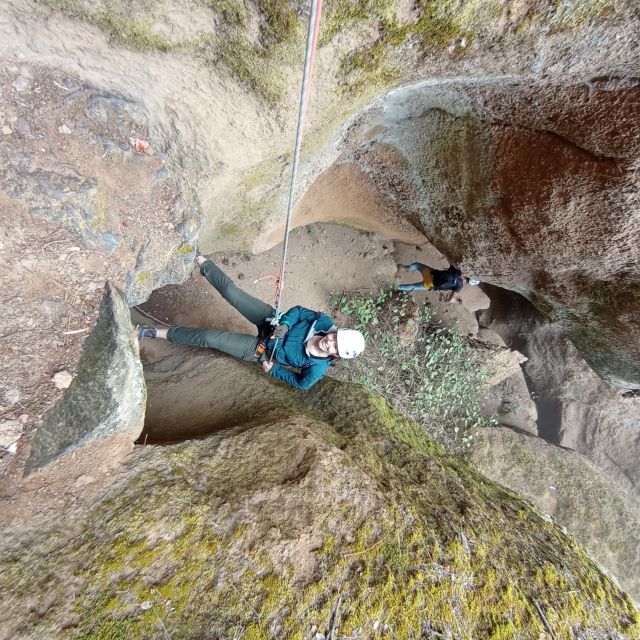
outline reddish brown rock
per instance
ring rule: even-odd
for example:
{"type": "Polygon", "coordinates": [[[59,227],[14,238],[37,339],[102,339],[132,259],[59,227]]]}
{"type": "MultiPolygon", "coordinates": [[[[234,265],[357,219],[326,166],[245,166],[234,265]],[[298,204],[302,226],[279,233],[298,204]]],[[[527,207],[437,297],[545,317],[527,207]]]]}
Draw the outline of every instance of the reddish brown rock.
{"type": "Polygon", "coordinates": [[[384,113],[372,113],[361,121],[362,128],[376,127],[376,142],[353,154],[354,161],[365,166],[380,192],[411,194],[396,201],[406,217],[417,222],[430,241],[465,272],[525,296],[548,318],[557,321],[593,368],[608,381],[621,387],[640,388],[640,225],[637,169],[640,163],[640,84],[632,80],[604,79],[586,83],[496,78],[483,82],[460,81],[416,86],[397,91],[387,100],[384,113]],[[386,149],[393,140],[406,160],[403,178],[413,188],[400,187],[397,161],[388,172],[375,151],[380,144],[386,149]]]}

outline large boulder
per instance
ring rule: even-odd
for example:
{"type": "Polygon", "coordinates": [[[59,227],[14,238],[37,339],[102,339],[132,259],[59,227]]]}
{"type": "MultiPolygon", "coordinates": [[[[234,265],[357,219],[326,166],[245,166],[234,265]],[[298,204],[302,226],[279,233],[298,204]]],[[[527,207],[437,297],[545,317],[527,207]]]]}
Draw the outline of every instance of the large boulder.
{"type": "Polygon", "coordinates": [[[25,466],[27,473],[43,466],[58,456],[96,440],[113,438],[125,433],[133,443],[143,429],[146,397],[142,368],[138,355],[137,341],[132,331],[129,309],[121,292],[107,282],[104,296],[96,324],[85,342],[76,375],[61,399],[45,415],[31,443],[30,454],[25,466]]]}
{"type": "MultiPolygon", "coordinates": [[[[550,627],[558,637],[611,635],[631,638],[640,636],[640,612],[574,541],[527,502],[486,479],[458,458],[448,456],[418,428],[359,387],[326,380],[309,392],[293,394],[252,367],[228,359],[184,350],[199,375],[197,386],[183,381],[183,398],[202,419],[210,405],[202,390],[213,390],[227,377],[243,379],[235,393],[253,406],[253,419],[202,437],[176,444],[140,446],[95,505],[83,512],[68,513],[65,522],[31,537],[27,545],[15,540],[1,555],[2,637],[129,637],[231,638],[238,637],[304,638],[316,633],[346,637],[454,637],[461,634],[480,639],[521,634],[539,637],[550,627]]],[[[221,405],[218,420],[231,408],[228,402],[221,405]]],[[[176,423],[174,434],[190,426],[176,423]]]]}

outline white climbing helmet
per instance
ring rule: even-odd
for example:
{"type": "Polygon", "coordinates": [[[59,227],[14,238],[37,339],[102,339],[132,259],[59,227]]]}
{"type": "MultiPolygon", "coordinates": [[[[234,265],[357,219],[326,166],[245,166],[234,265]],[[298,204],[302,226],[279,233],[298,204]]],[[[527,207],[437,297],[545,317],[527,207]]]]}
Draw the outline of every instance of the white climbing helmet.
{"type": "Polygon", "coordinates": [[[476,286],[480,284],[480,280],[477,278],[473,277],[468,279],[468,284],[471,286],[476,286]]]}
{"type": "Polygon", "coordinates": [[[341,358],[348,359],[356,357],[364,351],[365,345],[365,339],[360,331],[349,329],[337,329],[337,345],[338,353],[341,358]]]}

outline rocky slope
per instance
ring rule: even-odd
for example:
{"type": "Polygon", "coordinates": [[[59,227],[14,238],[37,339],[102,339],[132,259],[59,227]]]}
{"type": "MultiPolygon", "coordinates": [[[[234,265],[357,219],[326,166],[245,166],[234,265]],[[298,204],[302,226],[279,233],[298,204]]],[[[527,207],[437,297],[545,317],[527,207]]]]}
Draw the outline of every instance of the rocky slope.
{"type": "MultiPolygon", "coordinates": [[[[141,384],[136,347],[123,320],[113,342],[92,334],[85,357],[102,367],[82,366],[83,339],[95,325],[105,278],[125,293],[115,306],[138,303],[160,285],[187,279],[202,202],[202,248],[243,251],[268,247],[280,238],[302,52],[303,12],[297,4],[189,1],[159,3],[7,0],[0,9],[0,183],[3,327],[1,445],[17,453],[3,469],[1,520],[5,529],[3,572],[7,637],[111,637],[204,636],[291,637],[328,629],[332,615],[350,635],[526,637],[547,633],[566,638],[638,637],[636,610],[574,543],[528,506],[439,451],[377,401],[329,384],[296,405],[242,367],[206,357],[197,361],[221,394],[214,424],[227,430],[191,443],[136,448],[125,469],[118,466],[141,427],[141,384]],[[106,352],[115,344],[133,375],[93,398],[91,392],[113,375],[106,352]],[[99,439],[20,479],[31,449],[31,470],[96,435],[99,439]],[[256,404],[237,394],[252,379],[256,404]],[[63,396],[77,407],[56,403],[63,396]]],[[[556,3],[381,2],[369,4],[327,3],[294,222],[340,221],[415,243],[428,237],[451,259],[488,282],[522,293],[561,328],[600,375],[622,387],[639,387],[638,296],[638,11],[633,2],[562,0],[556,3]]],[[[212,426],[210,402],[201,410],[194,400],[177,432],[202,435],[212,426]]],[[[577,447],[595,440],[599,412],[581,411],[579,398],[570,407],[585,420],[581,435],[567,438],[577,447]]]]}
{"type": "MultiPolygon", "coordinates": [[[[360,193],[373,191],[374,210],[368,218],[356,198],[345,211],[330,211],[316,195],[299,204],[296,221],[340,219],[404,237],[416,226],[448,257],[490,282],[524,294],[546,315],[557,320],[593,368],[609,381],[624,387],[639,387],[637,235],[638,185],[638,36],[640,20],[634,2],[563,0],[552,5],[463,2],[455,8],[448,0],[410,5],[381,0],[368,7],[335,1],[326,5],[298,196],[327,169],[324,179],[360,193]],[[378,97],[362,116],[363,106],[378,97]]],[[[59,67],[136,103],[148,119],[153,147],[170,154],[195,186],[203,203],[206,221],[201,238],[206,248],[263,247],[278,236],[269,233],[280,226],[302,57],[304,21],[300,7],[286,4],[233,2],[219,6],[195,0],[160,6],[66,0],[12,0],[4,5],[0,26],[7,53],[59,67]]]]}
{"type": "MultiPolygon", "coordinates": [[[[90,87],[59,70],[4,60],[0,70],[0,205],[3,213],[0,222],[0,303],[2,307],[2,358],[0,362],[0,429],[3,448],[16,451],[19,464],[28,456],[27,444],[40,422],[61,419],[45,413],[63,396],[76,372],[85,340],[96,324],[106,279],[125,293],[124,307],[144,301],[155,288],[186,277],[191,269],[194,237],[200,223],[198,204],[188,186],[172,169],[169,158],[142,144],[149,137],[146,120],[136,104],[101,88],[90,87]],[[17,442],[23,432],[27,437],[17,442]]],[[[99,387],[104,384],[103,373],[98,381],[86,378],[81,385],[99,387]]],[[[143,409],[139,408],[139,429],[142,425],[143,409]]],[[[82,433],[86,424],[70,428],[82,433]]]]}
{"type": "Polygon", "coordinates": [[[485,287],[491,298],[491,306],[480,315],[480,322],[498,332],[509,345],[523,353],[528,358],[523,369],[539,410],[539,435],[548,441],[576,451],[587,457],[636,500],[640,498],[640,479],[637,461],[640,444],[640,399],[636,393],[615,389],[603,382],[587,365],[557,326],[549,322],[519,295],[493,287],[485,287]]]}
{"type": "MultiPolygon", "coordinates": [[[[328,381],[309,393],[293,396],[249,366],[185,349],[187,368],[198,376],[198,385],[183,385],[184,399],[192,408],[189,421],[209,415],[203,388],[252,399],[253,420],[181,444],[140,447],[91,509],[19,542],[2,555],[3,637],[118,638],[186,637],[305,638],[334,633],[346,638],[392,637],[413,638],[433,637],[516,638],[542,637],[552,629],[556,638],[640,638],[640,615],[629,600],[572,541],[528,503],[482,477],[464,462],[448,456],[413,424],[399,417],[385,403],[352,386],[328,381]]],[[[235,407],[222,402],[215,417],[234,420],[235,407]]],[[[191,425],[175,424],[176,432],[191,425]]]]}

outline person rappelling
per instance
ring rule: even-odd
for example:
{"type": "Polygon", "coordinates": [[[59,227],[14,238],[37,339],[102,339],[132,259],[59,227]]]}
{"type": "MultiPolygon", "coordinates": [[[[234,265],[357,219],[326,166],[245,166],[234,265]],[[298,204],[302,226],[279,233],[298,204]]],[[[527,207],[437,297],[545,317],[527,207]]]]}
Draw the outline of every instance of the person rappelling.
{"type": "Polygon", "coordinates": [[[276,316],[275,308],[243,291],[213,262],[198,254],[196,258],[201,273],[221,295],[229,303],[258,328],[258,336],[208,329],[173,326],[161,329],[143,325],[136,326],[138,338],[164,339],[177,344],[216,349],[239,359],[260,364],[266,373],[297,388],[308,389],[324,377],[331,365],[341,358],[348,359],[356,357],[365,349],[365,339],[359,331],[337,327],[328,315],[299,306],[295,306],[282,315],[275,327],[272,321],[276,316]]]}

